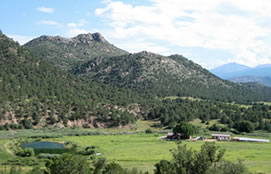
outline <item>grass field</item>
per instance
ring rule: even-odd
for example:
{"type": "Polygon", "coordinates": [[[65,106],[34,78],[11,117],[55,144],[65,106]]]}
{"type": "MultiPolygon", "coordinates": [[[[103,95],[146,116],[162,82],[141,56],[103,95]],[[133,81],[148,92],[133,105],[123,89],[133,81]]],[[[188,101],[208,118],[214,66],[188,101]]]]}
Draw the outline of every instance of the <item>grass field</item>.
{"type": "Polygon", "coordinates": [[[271,102],[261,102],[259,103],[264,103],[266,105],[271,105],[271,102]]]}
{"type": "MultiPolygon", "coordinates": [[[[15,157],[8,149],[10,143],[14,138],[23,136],[24,138],[29,139],[29,137],[46,135],[50,137],[43,140],[62,142],[70,141],[73,143],[78,145],[79,150],[89,146],[97,146],[97,152],[101,152],[104,157],[106,157],[107,161],[114,161],[120,164],[124,167],[131,168],[137,168],[143,171],[148,171],[152,172],[154,168],[154,164],[164,159],[171,159],[170,149],[176,148],[176,143],[173,141],[169,141],[159,140],[158,138],[166,134],[157,133],[147,134],[143,133],[146,129],[150,128],[154,131],[160,132],[161,129],[152,127],[157,124],[157,122],[149,121],[138,121],[133,127],[121,129],[77,129],[73,130],[69,129],[27,130],[15,132],[0,132],[0,135],[16,135],[10,139],[0,138],[0,163],[4,162],[10,159],[14,159],[15,157]],[[91,132],[98,131],[102,133],[97,135],[80,136],[76,135],[90,131],[91,132]],[[51,135],[63,135],[58,137],[51,135]],[[73,134],[78,136],[69,136],[73,134]]],[[[237,142],[217,142],[217,144],[226,150],[225,159],[235,162],[235,161],[242,160],[249,170],[255,172],[263,172],[269,174],[271,174],[271,143],[259,143],[237,142]]],[[[182,141],[190,147],[197,150],[198,150],[204,142],[198,141],[200,142],[182,141]]],[[[259,136],[260,135],[270,139],[270,133],[254,132],[256,138],[264,138],[259,136]]],[[[203,128],[205,125],[198,120],[194,120],[193,124],[203,128]]],[[[218,123],[216,119],[209,123],[211,124],[218,123]]],[[[212,134],[209,132],[203,132],[205,136],[212,134]]]]}
{"type": "Polygon", "coordinates": [[[5,162],[5,161],[13,158],[13,156],[11,152],[9,152],[8,145],[8,143],[11,141],[7,139],[0,139],[0,163],[5,162]]]}
{"type": "Polygon", "coordinates": [[[71,141],[76,144],[80,147],[84,147],[92,145],[98,147],[98,151],[102,153],[106,157],[108,161],[114,161],[121,164],[125,167],[132,168],[134,167],[144,171],[151,170],[153,169],[153,165],[157,162],[162,159],[169,159],[170,155],[169,150],[176,147],[175,142],[170,142],[162,141],[158,140],[159,136],[155,136],[154,134],[133,134],[131,135],[116,135],[94,136],[72,137],[66,137],[58,139],[60,141],[71,141]]]}
{"type": "MultiPolygon", "coordinates": [[[[171,159],[170,149],[175,148],[177,144],[173,141],[169,141],[159,140],[157,134],[134,134],[130,135],[109,135],[70,137],[66,137],[54,139],[52,140],[63,141],[71,141],[76,144],[81,148],[92,145],[97,146],[99,151],[106,157],[108,161],[114,161],[128,168],[137,168],[143,171],[153,171],[154,164],[163,159],[171,159]]],[[[271,145],[268,143],[258,143],[236,142],[217,142],[222,148],[226,149],[225,159],[233,161],[243,160],[243,163],[248,167],[250,171],[256,172],[260,172],[271,173],[271,145]]],[[[204,142],[190,142],[184,141],[185,144],[194,149],[199,149],[204,142]]]]}

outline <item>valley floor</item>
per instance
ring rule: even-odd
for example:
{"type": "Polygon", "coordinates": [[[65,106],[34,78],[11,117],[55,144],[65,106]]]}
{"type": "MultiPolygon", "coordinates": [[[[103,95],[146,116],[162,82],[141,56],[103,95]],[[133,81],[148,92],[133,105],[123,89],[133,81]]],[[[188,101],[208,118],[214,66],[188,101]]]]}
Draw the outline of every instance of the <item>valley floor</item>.
{"type": "MultiPolygon", "coordinates": [[[[92,145],[99,147],[100,152],[110,161],[114,161],[120,164],[125,167],[130,168],[134,167],[139,169],[143,171],[153,171],[154,164],[163,159],[171,159],[170,149],[176,148],[176,144],[174,141],[170,141],[158,140],[159,135],[155,134],[135,134],[133,135],[118,135],[96,136],[68,137],[61,138],[57,139],[52,139],[59,141],[70,141],[74,142],[80,146],[78,147],[84,147],[92,145]]],[[[248,167],[250,171],[256,172],[260,172],[271,173],[271,147],[270,143],[260,143],[238,142],[217,142],[217,144],[226,150],[225,157],[226,160],[235,161],[242,160],[244,164],[248,167]]],[[[195,142],[183,141],[187,146],[198,150],[204,142],[199,141],[195,142]]]]}
{"type": "MultiPolygon", "coordinates": [[[[98,152],[109,161],[113,161],[120,164],[124,167],[131,168],[138,168],[139,170],[152,172],[154,168],[154,164],[163,159],[171,159],[170,149],[176,148],[176,141],[169,141],[161,140],[158,138],[166,134],[158,133],[152,133],[148,134],[140,132],[142,133],[124,134],[111,134],[79,136],[66,136],[46,139],[46,141],[71,142],[77,145],[79,150],[89,146],[96,146],[96,152],[98,152]]],[[[270,143],[233,142],[217,142],[217,144],[227,150],[224,157],[226,160],[235,161],[242,160],[251,172],[258,172],[271,173],[271,147],[270,143]]],[[[12,139],[1,139],[0,144],[0,161],[1,163],[16,157],[11,154],[9,149],[7,149],[12,139]]],[[[182,141],[182,143],[187,144],[187,146],[198,150],[204,142],[200,141],[195,142],[189,141],[182,141]]],[[[117,130],[110,130],[111,133],[121,131],[116,129],[117,130]]]]}

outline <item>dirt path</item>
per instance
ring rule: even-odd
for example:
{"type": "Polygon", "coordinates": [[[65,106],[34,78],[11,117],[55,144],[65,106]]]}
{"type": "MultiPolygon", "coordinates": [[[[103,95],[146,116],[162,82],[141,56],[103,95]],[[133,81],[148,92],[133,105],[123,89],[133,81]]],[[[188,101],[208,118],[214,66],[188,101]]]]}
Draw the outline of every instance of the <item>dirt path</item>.
{"type": "Polygon", "coordinates": [[[7,143],[3,145],[4,149],[5,150],[10,154],[13,156],[14,156],[13,152],[8,148],[8,143],[7,143]]]}

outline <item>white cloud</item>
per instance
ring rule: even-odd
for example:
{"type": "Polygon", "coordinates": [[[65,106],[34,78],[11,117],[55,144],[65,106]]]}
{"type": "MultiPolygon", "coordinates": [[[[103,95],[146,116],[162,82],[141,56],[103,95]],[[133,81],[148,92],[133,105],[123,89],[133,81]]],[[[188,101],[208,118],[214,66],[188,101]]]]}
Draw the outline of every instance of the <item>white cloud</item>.
{"type": "Polygon", "coordinates": [[[62,25],[62,24],[55,21],[49,20],[41,20],[43,21],[39,21],[38,24],[51,25],[59,27],[63,26],[62,25]]]}
{"type": "Polygon", "coordinates": [[[81,27],[85,25],[86,23],[87,25],[87,21],[83,19],[82,19],[77,23],[68,23],[67,26],[70,27],[81,27]]]}
{"type": "Polygon", "coordinates": [[[115,44],[119,47],[132,53],[134,53],[146,50],[151,52],[158,53],[165,55],[170,55],[169,50],[170,52],[169,48],[164,47],[160,45],[156,44],[152,42],[138,41],[132,42],[126,41],[123,42],[119,44],[115,44]]]}
{"type": "Polygon", "coordinates": [[[38,11],[45,13],[50,13],[50,14],[54,13],[54,9],[52,8],[42,7],[37,8],[38,11]]]}
{"type": "MultiPolygon", "coordinates": [[[[120,1],[107,1],[105,7],[96,9],[95,14],[107,20],[111,28],[107,33],[113,40],[126,40],[125,45],[132,45],[136,48],[140,48],[146,46],[145,50],[152,50],[154,45],[165,49],[170,50],[172,44],[180,48],[185,47],[197,47],[209,49],[222,49],[232,53],[236,57],[223,60],[225,63],[231,60],[248,65],[253,66],[264,63],[271,63],[271,41],[267,41],[259,38],[271,37],[271,26],[264,23],[258,23],[263,19],[271,17],[271,1],[267,0],[248,1],[246,0],[191,0],[150,0],[149,5],[136,5],[124,3],[120,1]],[[163,41],[163,44],[156,43],[150,44],[152,40],[158,40],[163,41]],[[138,38],[144,39],[144,41],[137,41],[138,38]],[[126,42],[128,38],[131,43],[126,42]],[[168,43],[165,46],[164,42],[168,43]]],[[[160,53],[166,52],[162,49],[155,49],[160,53]]]]}
{"type": "Polygon", "coordinates": [[[34,37],[29,36],[17,35],[12,34],[8,34],[8,38],[9,37],[16,41],[20,43],[20,45],[22,45],[33,39],[34,37]]]}
{"type": "Polygon", "coordinates": [[[67,36],[72,37],[77,36],[77,35],[85,33],[90,33],[88,31],[83,29],[77,28],[71,28],[71,30],[70,28],[66,34],[67,36]]]}
{"type": "Polygon", "coordinates": [[[72,22],[67,24],[68,30],[66,33],[67,36],[71,37],[78,36],[76,35],[84,33],[88,33],[90,32],[82,28],[84,26],[88,23],[85,19],[80,19],[78,23],[74,23],[72,22]]]}

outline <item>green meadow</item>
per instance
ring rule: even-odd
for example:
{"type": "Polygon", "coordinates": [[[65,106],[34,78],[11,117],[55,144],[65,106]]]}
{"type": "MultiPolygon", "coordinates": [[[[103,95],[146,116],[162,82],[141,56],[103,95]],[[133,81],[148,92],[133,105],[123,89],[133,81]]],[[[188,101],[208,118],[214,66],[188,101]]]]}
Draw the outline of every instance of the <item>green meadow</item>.
{"type": "Polygon", "coordinates": [[[0,139],[0,163],[5,162],[5,161],[13,158],[12,152],[10,152],[9,148],[8,150],[8,145],[10,141],[11,140],[5,139],[0,139]]]}
{"type": "MultiPolygon", "coordinates": [[[[70,142],[77,145],[77,150],[79,151],[84,149],[89,146],[96,146],[96,153],[100,152],[102,157],[106,158],[108,162],[113,161],[120,164],[124,167],[129,168],[138,168],[139,170],[152,172],[154,168],[154,164],[164,159],[169,160],[171,159],[171,155],[170,150],[177,147],[176,141],[167,141],[159,139],[161,136],[165,136],[167,133],[161,133],[162,128],[155,128],[152,126],[157,124],[157,122],[143,121],[138,121],[134,127],[119,129],[59,129],[25,130],[14,132],[0,131],[0,163],[6,162],[8,160],[13,160],[18,157],[12,154],[13,141],[19,138],[31,141],[35,139],[47,141],[62,142],[70,142]],[[155,133],[145,134],[144,130],[151,128],[155,133]],[[4,137],[13,137],[8,139],[4,137]],[[92,132],[96,133],[98,134],[92,134],[92,132]]],[[[236,162],[241,159],[251,172],[261,172],[271,174],[271,143],[232,142],[215,142],[227,151],[224,156],[224,159],[236,162]]],[[[202,141],[194,142],[186,140],[188,141],[181,141],[181,143],[187,144],[188,147],[198,150],[203,143],[202,141]]],[[[252,135],[256,138],[265,138],[271,139],[270,134],[261,132],[256,132],[252,135]]],[[[192,124],[202,127],[202,125],[199,120],[195,120],[192,124]]],[[[210,137],[211,132],[202,132],[198,135],[209,135],[206,137],[210,137]]],[[[218,123],[214,119],[211,124],[218,123]]],[[[237,135],[242,136],[249,137],[249,135],[237,135]]],[[[1,169],[5,166],[0,166],[1,169]]]]}
{"type": "MultiPolygon", "coordinates": [[[[143,171],[153,171],[154,164],[163,159],[171,159],[171,155],[170,150],[176,147],[176,142],[172,141],[166,141],[157,139],[163,135],[151,134],[132,134],[128,135],[111,135],[77,136],[69,136],[61,138],[51,139],[57,141],[70,141],[78,145],[79,148],[82,148],[93,145],[97,147],[99,152],[101,152],[103,156],[107,158],[108,161],[114,161],[128,168],[137,168],[143,171]]],[[[271,147],[270,143],[260,143],[238,142],[217,142],[217,144],[226,150],[225,159],[232,161],[242,160],[244,164],[248,167],[250,171],[254,172],[258,172],[271,173],[271,147]]],[[[181,141],[189,147],[198,150],[204,142],[200,141],[196,142],[188,141],[181,141]]]]}

